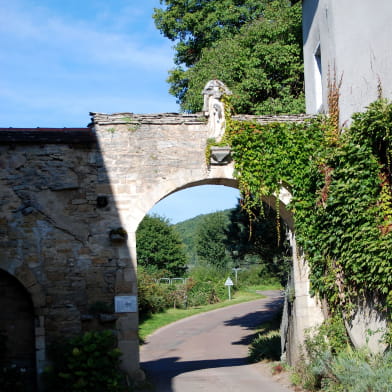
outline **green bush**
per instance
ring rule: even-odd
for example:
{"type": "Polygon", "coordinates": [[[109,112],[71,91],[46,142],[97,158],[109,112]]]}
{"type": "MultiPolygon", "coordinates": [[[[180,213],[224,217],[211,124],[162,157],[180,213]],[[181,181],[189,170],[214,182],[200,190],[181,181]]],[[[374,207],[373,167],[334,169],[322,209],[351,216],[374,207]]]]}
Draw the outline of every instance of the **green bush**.
{"type": "Polygon", "coordinates": [[[280,360],[281,352],[280,322],[282,314],[280,310],[270,321],[263,323],[259,328],[258,336],[254,339],[249,347],[249,352],[248,357],[251,362],[258,362],[264,359],[274,361],[280,360]]]}
{"type": "Polygon", "coordinates": [[[392,390],[392,353],[389,351],[383,354],[371,354],[367,349],[357,350],[351,347],[344,325],[343,321],[340,317],[336,316],[325,321],[322,326],[309,332],[305,340],[306,358],[296,367],[294,376],[297,384],[301,384],[304,388],[314,391],[320,390],[324,392],[386,392],[392,390]]]}
{"type": "Polygon", "coordinates": [[[88,332],[52,346],[51,352],[52,366],[46,369],[45,376],[46,384],[48,391],[65,392],[118,392],[126,390],[122,384],[123,376],[118,367],[120,362],[119,358],[121,353],[116,347],[116,339],[114,335],[111,331],[104,331],[100,332],[88,332]]]}
{"type": "Polygon", "coordinates": [[[275,285],[279,286],[280,284],[279,279],[276,277],[271,275],[268,271],[268,269],[265,264],[257,264],[245,269],[245,268],[241,269],[238,273],[238,283],[236,286],[239,288],[250,286],[261,285],[261,284],[266,285],[275,285]]]}
{"type": "Polygon", "coordinates": [[[383,355],[373,355],[364,350],[346,350],[333,359],[331,365],[331,369],[332,377],[325,382],[326,386],[326,392],[332,391],[363,392],[386,392],[392,390],[392,353],[388,352],[383,355]]]}
{"type": "MultiPolygon", "coordinates": [[[[224,294],[222,289],[217,286],[217,284],[211,281],[204,282],[198,281],[193,283],[193,285],[190,289],[187,294],[187,302],[189,306],[198,306],[202,305],[218,303],[224,298],[224,294]]],[[[223,283],[220,284],[224,287],[223,283]]]]}
{"type": "Polygon", "coordinates": [[[319,327],[308,330],[306,336],[304,346],[305,351],[303,360],[299,361],[295,369],[296,375],[296,383],[300,384],[307,389],[312,391],[319,390],[328,378],[332,378],[332,373],[330,367],[334,356],[350,347],[350,342],[344,324],[343,320],[340,316],[336,315],[328,319],[319,327]]]}
{"type": "Polygon", "coordinates": [[[387,392],[391,390],[392,382],[392,353],[388,352],[381,354],[372,354],[366,350],[356,350],[348,346],[345,350],[333,356],[330,351],[325,351],[319,355],[317,359],[306,364],[300,372],[295,375],[296,383],[301,385],[307,389],[312,391],[335,392],[387,392]]]}
{"type": "Polygon", "coordinates": [[[281,352],[281,339],[279,331],[271,331],[265,335],[259,334],[258,336],[252,343],[249,350],[249,360],[252,362],[258,362],[265,359],[269,360],[274,361],[280,360],[281,352]]]}
{"type": "Polygon", "coordinates": [[[317,360],[318,357],[324,355],[325,352],[331,352],[331,354],[335,355],[345,350],[351,344],[348,336],[346,330],[343,320],[341,316],[336,315],[325,320],[321,326],[312,330],[307,330],[307,336],[305,340],[305,347],[307,355],[312,361],[317,360]]]}
{"type": "Polygon", "coordinates": [[[163,276],[162,273],[153,273],[139,266],[138,271],[138,300],[139,314],[142,319],[150,314],[161,312],[170,307],[171,305],[170,290],[168,285],[157,284],[157,279],[163,276]]]}
{"type": "MultiPolygon", "coordinates": [[[[143,267],[138,268],[138,276],[139,312],[141,319],[145,318],[154,313],[162,312],[171,307],[178,308],[190,306],[197,306],[211,304],[219,302],[227,298],[228,294],[227,289],[224,284],[231,271],[209,265],[202,265],[192,269],[185,284],[161,284],[156,282],[161,278],[169,276],[164,271],[154,272],[143,267]]],[[[235,286],[231,289],[235,292],[235,286]]]]}
{"type": "Polygon", "coordinates": [[[227,290],[224,284],[225,280],[229,276],[229,272],[225,269],[209,265],[200,265],[200,266],[193,268],[190,273],[190,280],[191,284],[187,293],[189,306],[196,306],[217,303],[227,298],[227,290]]]}

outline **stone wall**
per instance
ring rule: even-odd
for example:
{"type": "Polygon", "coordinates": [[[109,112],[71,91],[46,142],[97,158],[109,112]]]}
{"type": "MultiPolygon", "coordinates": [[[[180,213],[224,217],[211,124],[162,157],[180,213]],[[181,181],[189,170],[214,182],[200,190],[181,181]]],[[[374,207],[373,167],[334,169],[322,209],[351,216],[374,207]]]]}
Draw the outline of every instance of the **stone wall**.
{"type": "MultiPolygon", "coordinates": [[[[109,241],[108,231],[121,225],[115,206],[110,204],[101,208],[97,206],[97,197],[102,189],[109,186],[100,179],[104,170],[99,150],[92,136],[90,144],[64,144],[42,144],[38,136],[26,143],[20,139],[16,142],[0,146],[0,220],[1,224],[0,267],[18,279],[31,295],[36,321],[37,366],[41,372],[46,362],[46,345],[65,335],[76,334],[88,329],[91,322],[90,307],[99,301],[107,304],[108,308],[112,308],[114,294],[119,290],[117,276],[129,263],[130,258],[124,255],[124,245],[114,245],[109,241]]],[[[134,271],[127,292],[136,293],[136,280],[134,271]]]]}
{"type": "MultiPolygon", "coordinates": [[[[137,376],[139,368],[138,316],[136,307],[128,312],[113,312],[113,305],[116,296],[137,296],[136,264],[136,230],[141,220],[158,201],[172,193],[185,188],[205,184],[216,184],[237,187],[237,180],[233,178],[233,164],[230,159],[216,160],[207,165],[205,147],[212,128],[204,116],[171,114],[137,115],[131,113],[105,114],[93,113],[91,129],[0,129],[0,268],[18,279],[30,294],[34,308],[36,357],[38,372],[42,371],[47,362],[46,347],[57,339],[94,328],[111,328],[117,332],[118,345],[123,354],[122,367],[130,375],[137,376]],[[126,235],[119,241],[110,236],[120,228],[126,235]]],[[[283,208],[291,195],[283,190],[280,196],[282,209],[281,215],[292,228],[292,216],[283,208]]],[[[251,118],[257,121],[279,121],[277,117],[251,118]]],[[[284,121],[301,121],[303,117],[293,117],[284,121]]],[[[275,206],[276,200],[272,197],[265,200],[275,206]]]]}
{"type": "Polygon", "coordinates": [[[90,308],[103,303],[111,314],[98,318],[108,323],[104,326],[117,330],[119,345],[123,352],[123,367],[130,375],[138,370],[138,325],[137,312],[112,314],[115,295],[137,296],[135,232],[140,221],[153,205],[168,194],[183,187],[201,183],[225,183],[234,187],[236,183],[231,177],[232,169],[218,167],[209,171],[205,161],[205,148],[207,136],[206,121],[197,116],[177,115],[144,115],[121,114],[117,115],[94,115],[93,128],[73,130],[33,129],[2,129],[0,133],[0,268],[18,279],[31,295],[34,309],[38,372],[42,371],[47,361],[46,351],[48,344],[63,336],[76,334],[97,326],[97,319],[90,308]],[[110,240],[110,231],[123,227],[129,235],[121,242],[110,240]]]}

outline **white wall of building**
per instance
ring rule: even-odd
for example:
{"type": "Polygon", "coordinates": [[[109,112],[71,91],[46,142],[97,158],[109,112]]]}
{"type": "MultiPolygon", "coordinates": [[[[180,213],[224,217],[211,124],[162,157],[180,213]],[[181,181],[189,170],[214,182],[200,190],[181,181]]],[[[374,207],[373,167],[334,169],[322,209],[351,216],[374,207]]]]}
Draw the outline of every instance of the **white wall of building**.
{"type": "Polygon", "coordinates": [[[362,111],[370,103],[378,98],[378,86],[382,87],[382,95],[392,100],[392,0],[303,0],[303,27],[304,49],[305,81],[306,109],[309,114],[328,111],[327,103],[328,93],[328,80],[335,77],[338,82],[341,78],[340,97],[340,119],[342,124],[346,123],[354,112],[362,111]]]}

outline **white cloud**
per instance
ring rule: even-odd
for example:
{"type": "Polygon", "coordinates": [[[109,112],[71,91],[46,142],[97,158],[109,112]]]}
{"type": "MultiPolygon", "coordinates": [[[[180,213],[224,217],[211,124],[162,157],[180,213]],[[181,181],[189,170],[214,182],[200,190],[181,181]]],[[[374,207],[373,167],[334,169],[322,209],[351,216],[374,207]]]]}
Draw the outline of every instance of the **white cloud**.
{"type": "MultiPolygon", "coordinates": [[[[113,32],[103,26],[96,24],[94,20],[71,21],[46,9],[36,7],[26,2],[22,8],[19,0],[15,2],[8,2],[2,6],[0,20],[0,32],[3,37],[3,44],[7,45],[5,37],[10,37],[14,41],[18,43],[18,47],[12,47],[16,52],[26,51],[26,55],[31,55],[31,48],[35,48],[38,55],[54,53],[58,57],[68,56],[70,60],[74,58],[79,62],[106,64],[116,67],[133,66],[131,67],[152,69],[165,67],[169,69],[172,65],[172,55],[169,42],[165,40],[143,41],[143,35],[138,32],[113,32]]],[[[124,15],[131,15],[134,9],[128,10],[124,15]]],[[[117,18],[113,13],[112,20],[117,23],[117,18]]],[[[12,49],[8,47],[8,55],[12,49]]],[[[117,10],[120,14],[122,10],[117,10]]]]}

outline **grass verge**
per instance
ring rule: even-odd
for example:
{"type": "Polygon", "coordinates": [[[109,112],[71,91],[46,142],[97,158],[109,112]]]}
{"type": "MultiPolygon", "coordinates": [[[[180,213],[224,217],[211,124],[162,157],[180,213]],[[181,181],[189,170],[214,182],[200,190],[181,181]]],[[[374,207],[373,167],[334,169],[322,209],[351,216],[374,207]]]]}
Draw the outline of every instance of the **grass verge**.
{"type": "Polygon", "coordinates": [[[241,303],[263,298],[264,297],[255,291],[274,290],[278,290],[282,287],[276,286],[256,285],[258,286],[250,286],[237,291],[233,296],[231,300],[227,300],[214,304],[189,308],[187,309],[169,309],[164,312],[153,314],[144,320],[141,320],[139,326],[139,338],[142,344],[146,338],[156,330],[175,321],[201,313],[241,303]]]}

